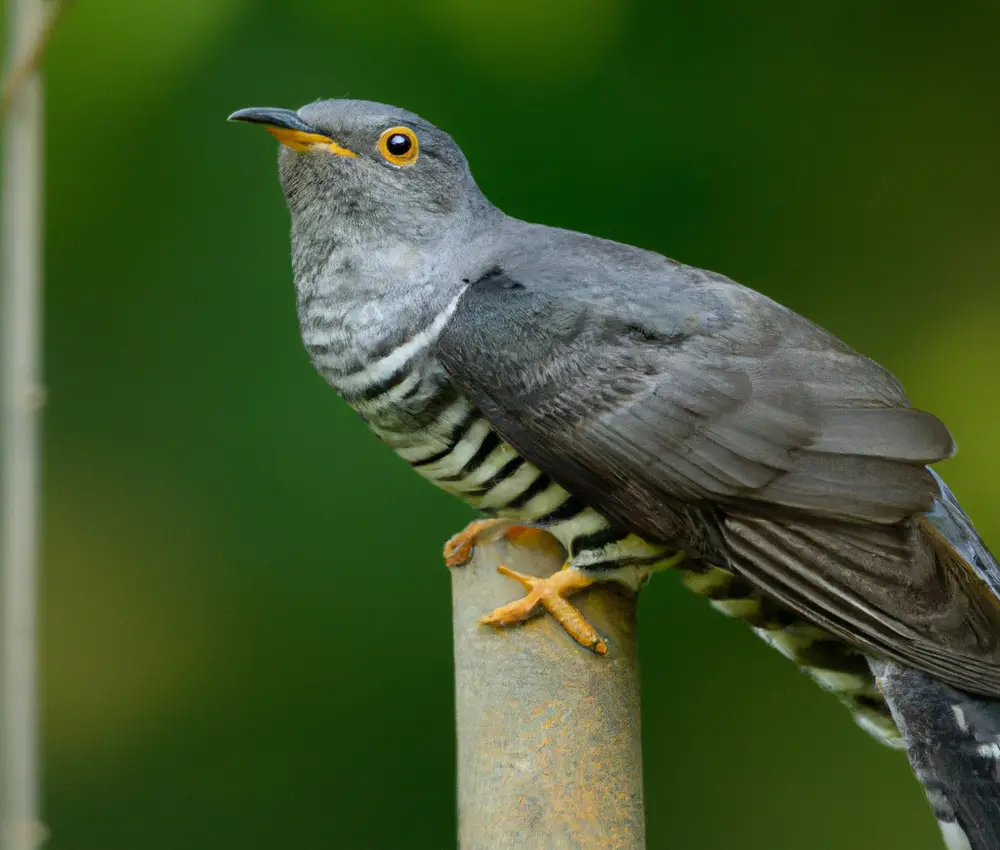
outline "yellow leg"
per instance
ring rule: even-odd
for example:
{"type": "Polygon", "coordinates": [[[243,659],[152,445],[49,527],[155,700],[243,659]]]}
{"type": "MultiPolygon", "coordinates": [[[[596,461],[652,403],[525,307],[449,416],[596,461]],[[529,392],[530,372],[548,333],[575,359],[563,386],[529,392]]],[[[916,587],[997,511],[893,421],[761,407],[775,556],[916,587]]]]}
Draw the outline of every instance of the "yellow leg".
{"type": "Polygon", "coordinates": [[[501,627],[524,621],[542,605],[579,644],[602,656],[608,652],[608,645],[581,613],[565,597],[595,584],[595,579],[568,565],[550,577],[544,578],[517,573],[505,566],[498,567],[498,572],[516,580],[528,591],[526,596],[497,609],[481,620],[482,624],[501,627]]]}
{"type": "Polygon", "coordinates": [[[480,543],[488,543],[505,536],[514,545],[535,549],[547,549],[554,552],[561,552],[560,545],[551,534],[541,529],[517,525],[509,520],[495,519],[472,521],[465,529],[448,540],[444,546],[443,555],[447,567],[461,566],[471,559],[475,546],[480,543]]]}

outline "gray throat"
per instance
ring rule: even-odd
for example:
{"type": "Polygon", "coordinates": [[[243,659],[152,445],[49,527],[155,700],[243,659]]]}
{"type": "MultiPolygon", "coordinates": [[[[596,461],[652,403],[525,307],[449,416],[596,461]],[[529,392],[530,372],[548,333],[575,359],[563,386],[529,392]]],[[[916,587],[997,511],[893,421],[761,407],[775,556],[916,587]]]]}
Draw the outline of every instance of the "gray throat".
{"type": "Polygon", "coordinates": [[[300,328],[304,346],[316,370],[350,402],[353,396],[370,396],[372,391],[397,378],[427,365],[425,354],[449,318],[463,291],[486,267],[491,228],[502,214],[493,217],[458,216],[436,238],[417,243],[392,233],[375,235],[350,232],[315,218],[296,219],[292,230],[293,264],[300,328]]]}

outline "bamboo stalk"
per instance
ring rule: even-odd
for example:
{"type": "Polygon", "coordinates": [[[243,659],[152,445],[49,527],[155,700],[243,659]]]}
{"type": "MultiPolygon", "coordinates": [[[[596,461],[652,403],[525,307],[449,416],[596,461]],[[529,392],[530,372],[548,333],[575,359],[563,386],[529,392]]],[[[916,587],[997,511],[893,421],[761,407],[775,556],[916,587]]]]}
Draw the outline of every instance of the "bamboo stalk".
{"type": "Polygon", "coordinates": [[[0,488],[0,565],[2,569],[2,676],[0,680],[0,748],[2,755],[0,810],[0,844],[4,850],[32,850],[45,839],[39,817],[38,743],[36,681],[36,568],[38,551],[39,455],[40,361],[40,338],[42,190],[42,84],[36,64],[41,53],[36,47],[45,16],[43,0],[8,0],[11,69],[4,87],[2,206],[0,219],[0,311],[2,343],[2,418],[0,422],[2,481],[0,488]],[[33,57],[31,64],[24,64],[24,57],[33,57]]]}
{"type": "Polygon", "coordinates": [[[478,625],[479,617],[521,595],[521,586],[495,572],[501,562],[520,572],[546,576],[561,567],[557,554],[522,549],[501,541],[477,547],[472,562],[452,571],[457,705],[459,834],[461,850],[493,850],[497,848],[543,848],[641,850],[645,847],[640,732],[640,697],[635,623],[636,597],[608,586],[591,588],[572,600],[609,641],[609,653],[601,658],[577,646],[551,616],[539,616],[520,626],[501,630],[478,625]]]}
{"type": "Polygon", "coordinates": [[[43,22],[39,25],[27,47],[14,55],[16,59],[5,75],[0,92],[0,114],[6,115],[17,94],[27,79],[36,73],[57,26],[69,8],[70,0],[48,0],[43,22]]]}

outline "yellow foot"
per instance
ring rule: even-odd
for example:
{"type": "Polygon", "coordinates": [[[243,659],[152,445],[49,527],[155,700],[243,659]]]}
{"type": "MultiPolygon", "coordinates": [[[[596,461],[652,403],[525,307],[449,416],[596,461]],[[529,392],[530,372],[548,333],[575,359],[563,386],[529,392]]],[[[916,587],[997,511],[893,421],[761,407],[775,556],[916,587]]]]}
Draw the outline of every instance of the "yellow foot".
{"type": "Polygon", "coordinates": [[[595,584],[595,580],[574,567],[566,567],[549,577],[544,578],[517,573],[505,566],[499,566],[497,571],[517,581],[529,592],[525,597],[497,609],[481,620],[481,624],[502,627],[526,620],[535,612],[539,605],[543,606],[563,627],[571,637],[586,648],[600,655],[605,655],[608,650],[607,644],[581,613],[565,597],[595,584]]]}
{"type": "Polygon", "coordinates": [[[470,561],[476,544],[491,542],[505,536],[511,543],[528,548],[545,549],[555,552],[561,551],[560,545],[551,534],[541,529],[513,524],[510,520],[496,519],[473,521],[461,532],[450,538],[444,546],[443,553],[445,562],[448,567],[460,566],[470,561]]]}
{"type": "Polygon", "coordinates": [[[493,519],[473,521],[461,532],[450,538],[444,545],[443,552],[445,563],[448,567],[460,566],[468,562],[471,558],[476,544],[480,542],[489,542],[502,536],[511,525],[508,521],[493,519]]]}

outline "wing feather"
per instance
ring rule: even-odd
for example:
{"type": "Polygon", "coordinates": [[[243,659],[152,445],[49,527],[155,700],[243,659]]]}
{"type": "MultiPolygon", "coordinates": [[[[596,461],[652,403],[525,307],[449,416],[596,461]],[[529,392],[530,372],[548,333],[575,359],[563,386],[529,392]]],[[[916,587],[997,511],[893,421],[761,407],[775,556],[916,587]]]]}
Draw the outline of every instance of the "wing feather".
{"type": "Polygon", "coordinates": [[[926,464],[951,456],[955,447],[945,426],[930,414],[912,409],[892,375],[812,324],[758,294],[718,276],[667,264],[653,282],[619,281],[621,298],[613,302],[549,271],[494,274],[469,287],[437,343],[437,356],[448,373],[514,448],[578,497],[637,534],[682,545],[705,537],[678,518],[712,516],[723,559],[768,595],[860,647],[917,667],[967,690],[1000,696],[1000,604],[990,582],[920,516],[935,510],[956,528],[956,515],[926,464]]]}

